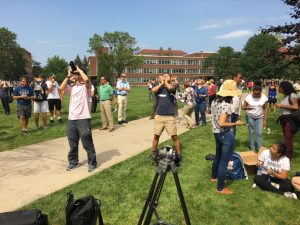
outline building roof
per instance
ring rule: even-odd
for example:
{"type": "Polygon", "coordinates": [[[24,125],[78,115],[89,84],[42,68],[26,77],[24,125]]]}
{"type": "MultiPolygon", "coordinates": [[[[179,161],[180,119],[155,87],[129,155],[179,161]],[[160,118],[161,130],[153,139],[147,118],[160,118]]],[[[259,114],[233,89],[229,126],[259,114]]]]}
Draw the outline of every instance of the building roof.
{"type": "Polygon", "coordinates": [[[144,55],[156,55],[154,54],[161,55],[170,55],[168,56],[177,55],[175,56],[182,55],[186,55],[187,53],[183,51],[179,50],[173,50],[169,49],[165,50],[161,49],[155,50],[157,49],[144,49],[140,51],[139,54],[144,55]]]}

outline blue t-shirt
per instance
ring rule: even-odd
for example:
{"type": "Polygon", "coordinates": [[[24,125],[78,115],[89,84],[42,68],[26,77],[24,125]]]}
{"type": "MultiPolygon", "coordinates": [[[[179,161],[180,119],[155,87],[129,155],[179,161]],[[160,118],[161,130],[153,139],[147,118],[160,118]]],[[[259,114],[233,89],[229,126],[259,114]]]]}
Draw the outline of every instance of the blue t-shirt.
{"type": "MultiPolygon", "coordinates": [[[[34,95],[33,91],[31,87],[27,86],[21,87],[23,86],[17,86],[14,91],[13,94],[15,96],[20,96],[25,95],[29,97],[33,96],[34,95]]],[[[29,98],[28,100],[22,99],[17,99],[17,105],[31,105],[31,101],[29,98]]]]}
{"type": "Polygon", "coordinates": [[[196,103],[200,103],[205,101],[206,99],[207,96],[208,98],[208,91],[207,87],[203,86],[200,88],[197,87],[199,86],[194,86],[195,94],[195,99],[196,103]],[[201,95],[206,95],[202,97],[203,96],[198,96],[201,95]]]}
{"type": "Polygon", "coordinates": [[[175,94],[175,90],[172,92],[169,91],[166,87],[162,87],[156,94],[157,102],[156,114],[159,115],[175,115],[175,107],[176,101],[175,94]]]}

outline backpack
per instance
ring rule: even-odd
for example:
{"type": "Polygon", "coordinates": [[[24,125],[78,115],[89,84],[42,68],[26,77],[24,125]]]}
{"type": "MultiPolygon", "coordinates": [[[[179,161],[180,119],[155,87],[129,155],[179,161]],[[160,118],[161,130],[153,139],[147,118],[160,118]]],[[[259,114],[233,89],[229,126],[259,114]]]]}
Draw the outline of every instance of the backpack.
{"type": "Polygon", "coordinates": [[[40,209],[35,209],[33,210],[26,210],[11,212],[0,213],[0,224],[3,225],[48,225],[48,219],[47,215],[43,214],[40,209]]]}
{"type": "Polygon", "coordinates": [[[74,197],[72,193],[72,191],[71,191],[67,194],[68,200],[67,198],[66,215],[66,225],[96,225],[97,218],[99,218],[99,225],[103,225],[103,221],[100,209],[100,200],[97,199],[92,196],[88,196],[78,199],[74,202],[74,197]]]}
{"type": "Polygon", "coordinates": [[[238,179],[248,179],[248,177],[246,169],[245,169],[243,161],[239,153],[235,152],[234,152],[232,156],[232,157],[231,161],[229,161],[227,169],[226,177],[229,179],[235,180],[238,179]]]}

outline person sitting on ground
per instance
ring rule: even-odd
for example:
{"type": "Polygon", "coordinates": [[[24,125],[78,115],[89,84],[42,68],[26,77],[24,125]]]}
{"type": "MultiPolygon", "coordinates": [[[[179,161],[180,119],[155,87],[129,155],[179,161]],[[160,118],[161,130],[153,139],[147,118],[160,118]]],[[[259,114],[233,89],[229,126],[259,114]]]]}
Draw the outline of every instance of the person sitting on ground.
{"type": "Polygon", "coordinates": [[[295,190],[296,191],[300,194],[300,176],[294,176],[292,179],[292,183],[293,187],[295,190]]]}
{"type": "Polygon", "coordinates": [[[216,156],[213,162],[212,167],[212,171],[211,182],[217,182],[217,192],[221,194],[234,194],[230,189],[224,187],[225,180],[227,169],[228,163],[232,157],[235,144],[235,137],[233,131],[233,127],[245,124],[240,120],[235,122],[231,122],[231,114],[232,100],[233,96],[237,96],[241,94],[237,87],[237,83],[233,80],[226,80],[223,85],[221,90],[217,93],[217,98],[213,101],[211,106],[212,120],[212,130],[214,134],[216,146],[216,156]]]}
{"type": "Polygon", "coordinates": [[[189,81],[186,81],[184,84],[184,88],[185,88],[184,92],[181,96],[182,101],[184,102],[183,113],[183,117],[186,119],[187,123],[187,128],[191,129],[194,128],[195,128],[195,123],[191,117],[192,112],[193,114],[195,103],[195,92],[191,85],[189,81]]]}
{"type": "Polygon", "coordinates": [[[288,178],[288,173],[290,169],[290,159],[286,156],[287,150],[285,144],[281,143],[277,143],[272,145],[270,149],[265,150],[259,155],[257,165],[259,167],[260,173],[254,177],[254,183],[258,186],[264,190],[280,194],[290,198],[298,199],[297,198],[296,194],[291,192],[292,188],[291,182],[288,178]]]}

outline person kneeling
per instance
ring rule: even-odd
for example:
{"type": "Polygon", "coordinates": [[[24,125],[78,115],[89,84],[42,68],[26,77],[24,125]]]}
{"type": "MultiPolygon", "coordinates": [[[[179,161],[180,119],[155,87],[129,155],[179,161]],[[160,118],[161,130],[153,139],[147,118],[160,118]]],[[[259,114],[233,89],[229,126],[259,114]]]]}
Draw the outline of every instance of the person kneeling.
{"type": "Polygon", "coordinates": [[[289,198],[297,199],[296,193],[291,193],[292,186],[291,182],[288,178],[288,172],[290,169],[290,162],[286,155],[287,150],[286,146],[282,143],[278,143],[272,145],[270,149],[264,151],[259,155],[257,164],[259,173],[254,178],[254,183],[258,186],[264,190],[273,192],[281,194],[289,198]]]}

